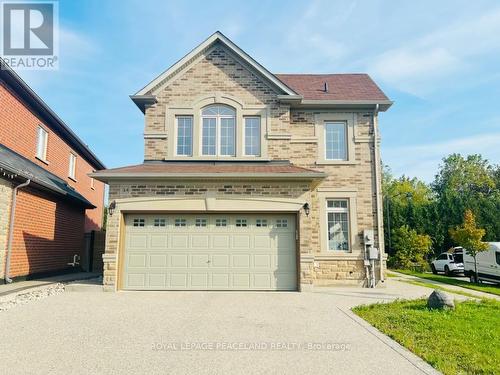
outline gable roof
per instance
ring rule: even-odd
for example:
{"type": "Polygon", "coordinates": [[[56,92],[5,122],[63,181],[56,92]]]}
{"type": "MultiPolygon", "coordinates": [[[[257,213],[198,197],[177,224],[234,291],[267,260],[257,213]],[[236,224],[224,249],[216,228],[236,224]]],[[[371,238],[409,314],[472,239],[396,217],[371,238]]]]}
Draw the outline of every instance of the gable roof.
{"type": "Polygon", "coordinates": [[[177,72],[181,68],[197,56],[218,42],[222,44],[237,56],[239,57],[274,86],[280,90],[284,95],[297,95],[294,91],[245,52],[219,31],[218,30],[186,55],[136,93],[132,98],[151,95],[155,87],[169,77],[177,72]]]}
{"type": "Polygon", "coordinates": [[[5,82],[24,102],[28,106],[50,127],[64,138],[72,148],[76,151],[96,169],[105,169],[105,166],[90,149],[69,127],[33,90],[1,57],[0,59],[0,82],[5,82]]]}
{"type": "Polygon", "coordinates": [[[364,100],[385,101],[389,100],[379,87],[375,83],[368,74],[276,74],[276,76],[288,86],[292,88],[306,100],[364,100]],[[325,83],[327,86],[327,91],[325,91],[325,83]]]}
{"type": "Polygon", "coordinates": [[[0,143],[0,171],[11,176],[13,178],[19,176],[25,179],[30,179],[33,184],[76,202],[87,208],[94,208],[96,207],[84,197],[72,188],[62,179],[5,146],[0,143]]]}

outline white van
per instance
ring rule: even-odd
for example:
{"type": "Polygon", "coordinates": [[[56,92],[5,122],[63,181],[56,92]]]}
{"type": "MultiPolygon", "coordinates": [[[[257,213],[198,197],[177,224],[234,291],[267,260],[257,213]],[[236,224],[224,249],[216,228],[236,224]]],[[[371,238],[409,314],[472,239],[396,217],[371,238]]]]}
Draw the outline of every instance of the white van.
{"type": "MultiPolygon", "coordinates": [[[[482,281],[482,280],[496,283],[500,283],[500,242],[489,242],[489,247],[486,251],[478,253],[476,258],[477,262],[478,281],[482,281]]],[[[465,252],[464,253],[464,273],[471,278],[471,282],[474,281],[475,275],[474,258],[465,252]]]]}

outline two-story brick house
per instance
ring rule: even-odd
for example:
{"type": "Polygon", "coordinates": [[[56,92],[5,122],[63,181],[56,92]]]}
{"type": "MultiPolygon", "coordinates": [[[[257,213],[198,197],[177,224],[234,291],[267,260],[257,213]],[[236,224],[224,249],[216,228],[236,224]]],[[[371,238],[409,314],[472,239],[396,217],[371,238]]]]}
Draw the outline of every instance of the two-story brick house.
{"type": "Polygon", "coordinates": [[[4,61],[0,59],[0,262],[0,280],[7,281],[68,270],[76,255],[82,257],[85,233],[94,230],[100,230],[102,223],[104,196],[104,184],[89,177],[89,173],[106,168],[103,164],[83,142],[4,61]]]}
{"type": "Polygon", "coordinates": [[[92,176],[110,185],[110,213],[104,262],[104,283],[107,290],[127,289],[256,290],[300,290],[306,286],[345,283],[365,284],[383,278],[383,253],[380,178],[379,144],[377,118],[378,112],[387,110],[392,103],[366,74],[326,75],[272,74],[218,31],[131,98],[145,115],[145,159],[143,164],[97,172],[92,176]],[[368,261],[370,248],[381,249],[376,260],[368,261]]]}

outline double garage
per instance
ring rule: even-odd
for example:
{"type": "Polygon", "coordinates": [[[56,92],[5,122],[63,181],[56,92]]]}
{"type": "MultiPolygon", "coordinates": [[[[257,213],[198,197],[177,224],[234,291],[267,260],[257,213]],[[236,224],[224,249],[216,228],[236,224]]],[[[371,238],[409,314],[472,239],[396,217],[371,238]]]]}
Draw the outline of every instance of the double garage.
{"type": "Polygon", "coordinates": [[[160,213],[129,213],[124,215],[123,253],[121,257],[122,281],[122,289],[129,290],[297,290],[297,253],[296,214],[284,213],[253,213],[249,214],[223,213],[203,213],[199,214],[173,213],[164,214],[160,213]]]}

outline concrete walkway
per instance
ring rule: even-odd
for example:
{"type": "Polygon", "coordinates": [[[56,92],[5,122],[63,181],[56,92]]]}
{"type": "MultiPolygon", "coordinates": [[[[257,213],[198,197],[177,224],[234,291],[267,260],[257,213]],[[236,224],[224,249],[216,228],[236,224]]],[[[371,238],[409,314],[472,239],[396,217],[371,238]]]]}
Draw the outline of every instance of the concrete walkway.
{"type": "Polygon", "coordinates": [[[77,280],[82,280],[93,279],[98,277],[101,275],[98,273],[84,272],[79,272],[75,273],[71,273],[54,276],[50,277],[31,280],[15,282],[8,284],[4,284],[0,285],[0,297],[25,291],[33,288],[37,288],[47,286],[54,284],[62,283],[66,283],[77,280]]]}
{"type": "Polygon", "coordinates": [[[310,374],[436,374],[430,366],[350,312],[351,306],[380,302],[389,302],[399,298],[415,298],[428,296],[432,290],[388,279],[385,288],[376,289],[346,288],[317,288],[312,292],[297,293],[259,292],[159,292],[79,293],[65,292],[25,305],[21,305],[0,313],[1,338],[10,344],[0,346],[2,374],[43,373],[59,374],[120,373],[187,374],[310,374]]]}
{"type": "Polygon", "coordinates": [[[437,281],[421,278],[416,276],[408,275],[391,270],[387,271],[398,276],[389,279],[399,281],[403,280],[423,282],[424,283],[429,284],[430,287],[435,286],[446,288],[447,290],[454,291],[461,293],[465,293],[469,294],[478,298],[484,298],[495,299],[500,301],[500,296],[488,293],[477,291],[470,289],[454,285],[443,283],[437,281]]]}

